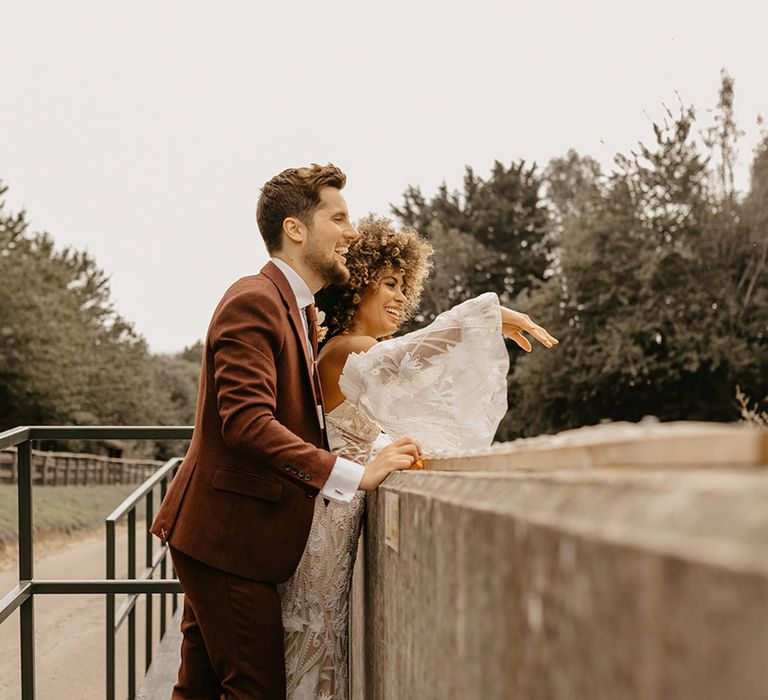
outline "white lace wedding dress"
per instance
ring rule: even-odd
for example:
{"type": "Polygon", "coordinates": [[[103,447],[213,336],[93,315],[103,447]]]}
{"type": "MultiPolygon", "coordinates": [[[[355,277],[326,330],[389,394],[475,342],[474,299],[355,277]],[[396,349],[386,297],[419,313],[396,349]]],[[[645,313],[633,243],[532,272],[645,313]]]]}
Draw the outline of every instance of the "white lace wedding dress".
{"type": "MultiPolygon", "coordinates": [[[[370,460],[373,445],[383,430],[392,440],[407,435],[421,443],[425,456],[488,447],[506,410],[508,356],[501,332],[501,319],[498,298],[491,292],[462,303],[437,317],[429,327],[379,343],[366,353],[353,354],[348,357],[339,383],[346,400],[325,416],[330,446],[334,453],[363,464],[370,460]]],[[[345,700],[349,697],[348,644],[348,602],[351,579],[364,508],[364,492],[359,491],[349,504],[329,502],[317,497],[312,526],[301,562],[291,579],[278,587],[281,596],[284,626],[288,700],[345,700]]]]}

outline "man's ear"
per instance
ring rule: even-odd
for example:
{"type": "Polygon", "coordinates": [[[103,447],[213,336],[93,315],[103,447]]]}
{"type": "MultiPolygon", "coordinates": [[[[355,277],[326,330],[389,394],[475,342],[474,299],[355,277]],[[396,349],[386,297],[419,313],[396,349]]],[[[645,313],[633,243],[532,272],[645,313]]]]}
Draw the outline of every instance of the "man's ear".
{"type": "Polygon", "coordinates": [[[298,218],[292,217],[286,217],[283,222],[283,233],[286,238],[296,244],[301,244],[305,239],[306,231],[306,227],[298,218]]]}

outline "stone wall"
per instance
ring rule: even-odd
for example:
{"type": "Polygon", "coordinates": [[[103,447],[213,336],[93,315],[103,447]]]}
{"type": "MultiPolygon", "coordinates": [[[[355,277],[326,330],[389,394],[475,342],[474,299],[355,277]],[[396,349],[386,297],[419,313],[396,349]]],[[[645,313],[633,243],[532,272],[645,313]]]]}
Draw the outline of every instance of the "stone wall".
{"type": "Polygon", "coordinates": [[[732,700],[768,698],[768,483],[767,434],[728,426],[671,424],[650,426],[611,425],[507,444],[479,454],[428,461],[424,471],[393,474],[369,500],[366,526],[354,583],[352,637],[353,699],[483,698],[623,700],[627,699],[732,700]]]}

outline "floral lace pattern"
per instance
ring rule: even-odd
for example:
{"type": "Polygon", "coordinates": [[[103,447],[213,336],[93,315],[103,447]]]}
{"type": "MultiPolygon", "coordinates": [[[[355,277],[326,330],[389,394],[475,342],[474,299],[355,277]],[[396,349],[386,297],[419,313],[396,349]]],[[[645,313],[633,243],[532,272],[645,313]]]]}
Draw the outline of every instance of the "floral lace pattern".
{"type": "Polygon", "coordinates": [[[497,294],[485,293],[442,313],[426,328],[379,343],[365,353],[352,354],[347,359],[339,384],[342,392],[361,414],[395,440],[406,435],[418,440],[426,453],[433,456],[445,452],[488,447],[507,408],[506,376],[509,368],[509,359],[501,331],[501,315],[497,294]]]}
{"type": "MultiPolygon", "coordinates": [[[[329,443],[333,453],[365,465],[382,430],[394,438],[409,435],[420,441],[426,452],[434,454],[449,449],[473,449],[489,446],[506,408],[506,380],[508,357],[502,336],[498,298],[493,294],[485,294],[457,306],[436,318],[427,328],[379,343],[366,353],[349,355],[339,384],[347,400],[326,415],[329,443]]],[[[358,492],[349,504],[329,502],[317,497],[310,534],[301,560],[292,578],[277,588],[281,596],[285,640],[287,700],[349,700],[348,641],[349,591],[365,503],[363,492],[358,492]]]]}
{"type": "MultiPolygon", "coordinates": [[[[281,597],[285,641],[287,700],[347,700],[349,693],[348,648],[349,590],[365,504],[364,493],[360,490],[349,504],[316,499],[313,521],[304,554],[291,580],[277,587],[281,597]]],[[[345,401],[325,416],[329,442],[333,453],[362,464],[368,463],[373,443],[381,432],[378,427],[359,414],[349,402],[345,401]]]]}

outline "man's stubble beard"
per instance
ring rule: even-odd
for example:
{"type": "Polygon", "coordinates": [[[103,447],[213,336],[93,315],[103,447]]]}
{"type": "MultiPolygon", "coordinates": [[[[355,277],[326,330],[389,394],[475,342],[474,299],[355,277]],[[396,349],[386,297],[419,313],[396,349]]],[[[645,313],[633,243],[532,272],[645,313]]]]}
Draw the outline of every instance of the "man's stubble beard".
{"type": "Polygon", "coordinates": [[[349,270],[336,259],[335,252],[330,260],[323,258],[322,252],[311,243],[307,247],[304,258],[307,266],[323,280],[324,286],[337,285],[344,285],[349,281],[350,275],[349,270]]]}

